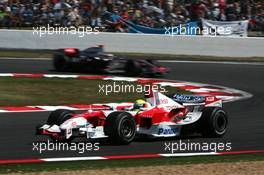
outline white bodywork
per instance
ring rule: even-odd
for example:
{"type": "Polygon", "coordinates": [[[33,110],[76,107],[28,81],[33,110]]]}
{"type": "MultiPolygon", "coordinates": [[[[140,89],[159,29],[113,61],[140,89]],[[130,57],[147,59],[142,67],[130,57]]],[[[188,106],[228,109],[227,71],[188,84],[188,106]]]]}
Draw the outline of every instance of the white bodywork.
{"type": "MultiPolygon", "coordinates": [[[[181,126],[190,124],[196,122],[201,118],[202,114],[201,110],[198,109],[202,106],[207,107],[211,106],[218,107],[222,107],[222,100],[215,97],[205,97],[205,101],[201,103],[183,103],[181,104],[162,94],[158,92],[152,92],[145,100],[152,105],[147,109],[142,109],[142,111],[134,111],[129,109],[125,112],[129,112],[133,116],[140,112],[156,107],[162,108],[169,112],[173,109],[184,108],[189,106],[193,106],[193,110],[188,112],[184,119],[181,120],[176,123],[174,122],[161,122],[157,124],[153,124],[149,129],[137,127],[137,134],[141,134],[156,137],[168,137],[179,136],[181,133],[181,126]]],[[[66,131],[66,139],[70,138],[73,133],[73,129],[77,129],[79,134],[87,137],[88,138],[102,138],[107,137],[104,132],[103,126],[99,126],[95,127],[91,124],[84,118],[83,118],[81,114],[79,118],[78,115],[66,121],[59,126],[55,125],[50,126],[46,124],[40,128],[45,129],[51,132],[56,132],[60,133],[62,129],[66,131]]],[[[111,113],[115,111],[120,104],[116,103],[106,104],[113,110],[107,110],[103,111],[106,117],[111,113]]]]}

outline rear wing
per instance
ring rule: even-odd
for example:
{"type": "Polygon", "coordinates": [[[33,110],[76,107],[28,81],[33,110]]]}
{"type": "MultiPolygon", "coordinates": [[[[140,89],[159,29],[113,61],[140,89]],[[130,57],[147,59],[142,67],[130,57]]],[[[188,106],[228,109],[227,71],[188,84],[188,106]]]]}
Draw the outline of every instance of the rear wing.
{"type": "Polygon", "coordinates": [[[183,104],[188,104],[186,105],[194,104],[192,105],[201,104],[206,106],[204,107],[222,107],[222,99],[215,96],[208,96],[190,95],[176,94],[172,96],[172,99],[177,102],[183,104]]]}

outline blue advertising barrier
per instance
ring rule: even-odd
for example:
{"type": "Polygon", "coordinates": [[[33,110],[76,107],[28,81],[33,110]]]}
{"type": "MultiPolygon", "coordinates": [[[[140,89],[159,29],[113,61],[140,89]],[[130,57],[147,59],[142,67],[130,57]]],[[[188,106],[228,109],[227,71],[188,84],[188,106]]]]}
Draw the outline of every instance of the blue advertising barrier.
{"type": "Polygon", "coordinates": [[[196,35],[198,26],[197,22],[189,22],[185,24],[181,24],[178,26],[166,26],[163,28],[153,28],[135,24],[132,22],[124,19],[120,17],[121,22],[126,25],[129,29],[129,33],[137,33],[152,34],[156,34],[175,35],[196,35]]]}
{"type": "Polygon", "coordinates": [[[130,21],[123,18],[117,14],[109,12],[106,12],[104,13],[110,15],[111,19],[111,20],[113,23],[120,22],[127,26],[129,30],[127,31],[130,33],[134,33],[153,34],[158,34],[173,35],[171,36],[178,35],[197,35],[198,23],[196,22],[189,22],[185,24],[181,24],[178,26],[164,26],[164,28],[156,28],[148,27],[141,25],[136,24],[130,21]]]}

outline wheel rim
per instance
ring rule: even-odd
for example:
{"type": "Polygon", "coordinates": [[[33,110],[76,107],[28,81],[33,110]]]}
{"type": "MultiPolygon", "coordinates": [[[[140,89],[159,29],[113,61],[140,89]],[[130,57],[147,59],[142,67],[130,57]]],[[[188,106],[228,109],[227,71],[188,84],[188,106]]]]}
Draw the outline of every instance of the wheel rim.
{"type": "Polygon", "coordinates": [[[123,119],[121,126],[120,131],[122,135],[126,138],[131,138],[132,135],[133,137],[134,132],[134,128],[131,120],[125,119],[124,121],[123,119]]]}
{"type": "Polygon", "coordinates": [[[224,133],[226,129],[227,124],[227,120],[225,114],[221,113],[217,113],[219,114],[216,114],[215,121],[215,127],[217,132],[220,133],[224,133]]]}

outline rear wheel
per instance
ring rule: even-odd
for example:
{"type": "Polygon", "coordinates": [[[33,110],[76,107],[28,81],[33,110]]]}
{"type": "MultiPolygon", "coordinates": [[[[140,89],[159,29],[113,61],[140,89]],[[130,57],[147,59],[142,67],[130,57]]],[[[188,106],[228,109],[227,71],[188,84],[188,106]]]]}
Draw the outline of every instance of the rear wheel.
{"type": "Polygon", "coordinates": [[[201,119],[201,132],[204,137],[209,137],[213,138],[218,137],[222,137],[226,132],[227,131],[228,119],[226,112],[221,108],[217,107],[206,107],[208,108],[204,108],[203,113],[201,119]]]}
{"type": "Polygon", "coordinates": [[[60,54],[56,54],[53,59],[53,64],[54,68],[58,71],[66,71],[70,68],[70,64],[68,60],[66,59],[64,55],[60,54]]]}
{"type": "Polygon", "coordinates": [[[128,144],[134,140],[136,132],[136,125],[134,117],[130,114],[126,112],[118,111],[110,114],[109,115],[106,119],[106,124],[105,122],[104,130],[105,134],[109,137],[110,141],[117,144],[128,144]]]}

